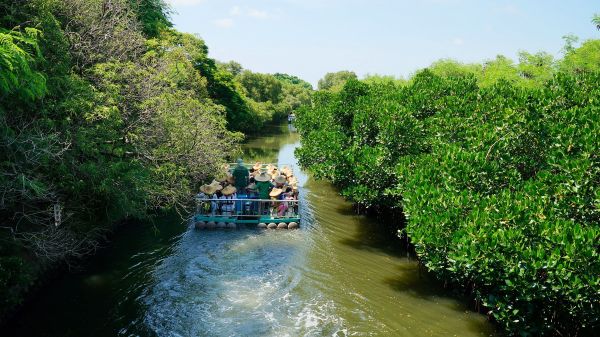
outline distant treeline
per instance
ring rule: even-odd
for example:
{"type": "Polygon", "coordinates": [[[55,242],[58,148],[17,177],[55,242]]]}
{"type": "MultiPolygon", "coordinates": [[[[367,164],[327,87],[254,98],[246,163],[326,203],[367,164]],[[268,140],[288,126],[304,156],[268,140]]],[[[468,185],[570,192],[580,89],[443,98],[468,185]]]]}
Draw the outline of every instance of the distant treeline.
{"type": "Polygon", "coordinates": [[[298,112],[296,124],[302,136],[302,147],[296,151],[301,164],[311,170],[317,178],[328,179],[338,186],[345,197],[363,206],[404,212],[407,222],[401,233],[409,237],[423,265],[442,281],[467,290],[504,331],[512,335],[531,336],[547,335],[574,336],[598,332],[600,321],[600,90],[600,40],[587,41],[579,48],[574,47],[571,39],[565,50],[564,59],[556,61],[547,54],[521,53],[518,64],[503,56],[482,64],[463,64],[450,60],[439,61],[407,80],[376,76],[360,81],[346,72],[339,76],[331,74],[320,83],[321,90],[313,96],[313,105],[298,112]]]}
{"type": "Polygon", "coordinates": [[[200,38],[174,30],[169,19],[169,7],[161,0],[0,0],[0,320],[8,310],[21,302],[24,294],[47,268],[92,253],[113,224],[129,218],[145,218],[151,211],[185,207],[198,183],[210,177],[222,163],[230,159],[239,151],[238,144],[244,133],[257,132],[266,124],[282,118],[310,100],[312,86],[294,76],[259,74],[244,70],[236,63],[222,64],[208,57],[208,48],[200,38]]]}

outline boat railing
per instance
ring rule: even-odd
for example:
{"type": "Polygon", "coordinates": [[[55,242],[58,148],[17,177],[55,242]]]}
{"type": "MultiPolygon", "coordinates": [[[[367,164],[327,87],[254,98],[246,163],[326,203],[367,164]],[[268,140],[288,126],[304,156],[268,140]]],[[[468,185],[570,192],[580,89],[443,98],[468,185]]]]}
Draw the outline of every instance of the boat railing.
{"type": "MultiPolygon", "coordinates": [[[[294,168],[294,165],[288,164],[282,163],[284,164],[270,163],[264,163],[262,164],[261,165],[261,169],[264,169],[268,167],[269,165],[272,166],[279,168],[285,167],[286,166],[292,169],[294,168]]],[[[243,164],[246,168],[250,169],[253,168],[255,164],[249,163],[245,163],[243,164]]],[[[228,163],[230,170],[234,169],[238,164],[236,163],[228,163]]]]}
{"type": "Polygon", "coordinates": [[[268,216],[276,218],[299,218],[299,200],[292,199],[288,200],[254,199],[237,199],[197,199],[197,214],[213,217],[233,217],[248,218],[253,217],[268,216]]]}

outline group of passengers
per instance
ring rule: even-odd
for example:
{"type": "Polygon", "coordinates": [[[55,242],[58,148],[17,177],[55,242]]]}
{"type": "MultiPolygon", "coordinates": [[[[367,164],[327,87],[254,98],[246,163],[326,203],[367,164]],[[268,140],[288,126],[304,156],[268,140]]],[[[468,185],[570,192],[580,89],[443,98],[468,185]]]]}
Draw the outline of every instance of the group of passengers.
{"type": "Polygon", "coordinates": [[[242,159],[238,159],[236,167],[232,168],[227,164],[212,183],[200,186],[200,191],[196,196],[198,203],[198,212],[203,214],[220,215],[236,215],[247,214],[251,215],[268,214],[280,216],[290,215],[297,212],[297,203],[292,201],[298,200],[298,182],[291,169],[285,166],[280,169],[271,164],[265,165],[259,162],[249,169],[244,164],[242,159]],[[271,200],[269,203],[263,200],[271,200]]]}

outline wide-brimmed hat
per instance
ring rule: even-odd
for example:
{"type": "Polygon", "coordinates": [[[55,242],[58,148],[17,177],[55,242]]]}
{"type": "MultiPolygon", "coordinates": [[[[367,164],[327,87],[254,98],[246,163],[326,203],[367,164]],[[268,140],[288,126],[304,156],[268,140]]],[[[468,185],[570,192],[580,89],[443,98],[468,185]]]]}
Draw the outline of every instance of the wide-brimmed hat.
{"type": "Polygon", "coordinates": [[[262,171],[259,175],[255,176],[255,180],[259,182],[266,182],[271,180],[272,178],[272,176],[266,172],[262,171]]]}
{"type": "Polygon", "coordinates": [[[207,195],[211,195],[215,193],[217,189],[216,190],[216,186],[210,185],[203,185],[200,187],[200,191],[205,194],[207,195]]]}
{"type": "Polygon", "coordinates": [[[262,164],[260,162],[256,162],[253,166],[252,168],[256,171],[261,169],[262,168],[262,164]]]}
{"type": "Polygon", "coordinates": [[[297,181],[296,177],[292,176],[290,177],[287,178],[287,179],[290,184],[296,184],[297,182],[297,181]]]}
{"type": "Polygon", "coordinates": [[[287,166],[284,166],[281,170],[280,169],[281,173],[287,176],[289,176],[293,175],[293,171],[287,166]]]}
{"type": "Polygon", "coordinates": [[[282,184],[286,183],[287,180],[285,176],[281,175],[279,175],[274,178],[274,182],[278,184],[282,184]]]}
{"type": "Polygon", "coordinates": [[[273,188],[270,193],[269,196],[272,197],[278,197],[283,191],[283,189],[275,188],[273,188]]]}
{"type": "Polygon", "coordinates": [[[210,185],[211,186],[215,188],[215,190],[222,190],[223,188],[223,187],[218,181],[214,180],[213,181],[210,185]]]}
{"type": "Polygon", "coordinates": [[[234,184],[235,182],[235,180],[233,176],[232,175],[228,175],[226,181],[227,182],[230,184],[234,184]]]}
{"type": "Polygon", "coordinates": [[[269,171],[273,171],[271,170],[276,169],[276,165],[275,167],[273,164],[269,164],[266,166],[266,170],[269,171]]]}
{"type": "Polygon", "coordinates": [[[230,185],[228,185],[222,190],[222,194],[226,196],[234,194],[237,190],[234,186],[230,185]]]}

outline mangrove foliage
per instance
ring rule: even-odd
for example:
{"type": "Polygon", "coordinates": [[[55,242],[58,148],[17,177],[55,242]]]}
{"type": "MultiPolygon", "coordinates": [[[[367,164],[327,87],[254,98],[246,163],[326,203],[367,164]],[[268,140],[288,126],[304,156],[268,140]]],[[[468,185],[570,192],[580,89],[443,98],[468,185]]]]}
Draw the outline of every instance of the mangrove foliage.
{"type": "Polygon", "coordinates": [[[598,327],[600,314],[600,155],[598,139],[600,132],[600,41],[592,40],[567,52],[564,60],[556,62],[550,55],[522,53],[518,64],[502,56],[483,64],[463,64],[450,60],[437,62],[406,81],[387,78],[348,79],[340,90],[321,90],[314,95],[313,104],[297,114],[297,125],[302,137],[302,147],[296,151],[300,162],[318,178],[328,179],[340,188],[343,196],[365,207],[403,211],[407,220],[400,233],[409,237],[422,264],[440,280],[466,290],[507,333],[518,335],[574,335],[598,327]]]}

